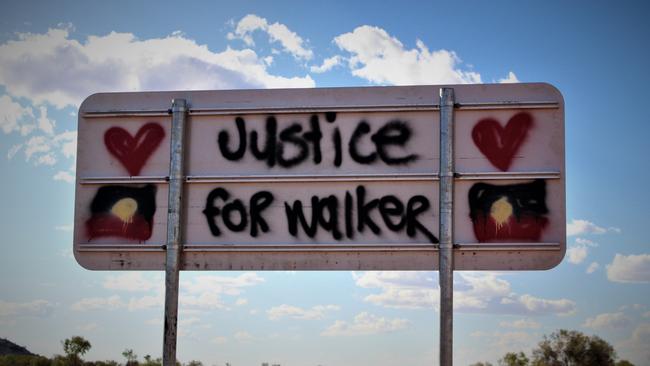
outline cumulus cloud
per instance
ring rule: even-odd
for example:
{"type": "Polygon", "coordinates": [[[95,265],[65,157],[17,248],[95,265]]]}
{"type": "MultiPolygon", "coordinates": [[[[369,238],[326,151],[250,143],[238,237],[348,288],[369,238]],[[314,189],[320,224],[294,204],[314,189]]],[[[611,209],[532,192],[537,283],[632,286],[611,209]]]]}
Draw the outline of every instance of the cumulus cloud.
{"type": "Polygon", "coordinates": [[[614,282],[635,283],[650,283],[650,254],[628,255],[616,254],[612,262],[606,266],[607,276],[609,280],[614,282]]]}
{"type": "Polygon", "coordinates": [[[591,274],[595,272],[600,268],[600,264],[596,262],[593,262],[587,267],[586,272],[587,274],[591,274]]]}
{"type": "Polygon", "coordinates": [[[363,312],[356,315],[352,322],[338,320],[321,333],[322,336],[356,336],[369,335],[392,332],[404,329],[409,325],[409,320],[398,318],[391,319],[374,315],[366,312],[363,312]]]}
{"type": "Polygon", "coordinates": [[[22,143],[20,144],[16,144],[11,147],[10,148],[7,153],[7,159],[10,160],[22,149],[24,145],[22,143]]]}
{"type": "MultiPolygon", "coordinates": [[[[44,135],[32,136],[22,146],[26,162],[31,162],[35,165],[53,165],[58,161],[57,157],[59,154],[64,156],[65,158],[74,159],[76,156],[77,131],[67,131],[53,136],[44,135]]],[[[16,151],[11,156],[15,155],[16,151]]]]}
{"type": "Polygon", "coordinates": [[[613,227],[605,228],[597,225],[587,220],[579,219],[574,219],[569,223],[567,223],[567,236],[572,236],[586,234],[603,234],[609,231],[612,232],[620,233],[620,229],[613,227]]]}
{"type": "Polygon", "coordinates": [[[650,344],[650,323],[641,323],[636,327],[631,336],[631,337],[617,344],[616,348],[619,352],[622,358],[628,359],[635,364],[642,365],[646,365],[650,360],[650,347],[647,346],[650,344]]]}
{"type": "Polygon", "coordinates": [[[62,181],[68,183],[74,183],[75,179],[75,176],[71,173],[67,171],[58,171],[58,172],[54,174],[53,179],[56,181],[62,181]]]}
{"type": "Polygon", "coordinates": [[[23,135],[27,135],[36,127],[34,123],[27,123],[34,118],[34,113],[31,108],[22,106],[7,95],[2,95],[0,98],[0,129],[6,134],[16,131],[21,133],[23,135]]]}
{"type": "Polygon", "coordinates": [[[493,354],[495,358],[501,356],[506,352],[511,352],[514,350],[524,350],[532,348],[537,338],[525,331],[508,331],[504,332],[498,331],[492,332],[474,332],[470,334],[473,337],[484,338],[483,342],[487,345],[487,349],[482,349],[480,357],[485,358],[486,356],[486,351],[489,354],[493,354]]]}
{"type": "Polygon", "coordinates": [[[256,31],[260,31],[268,35],[270,42],[279,43],[285,52],[289,53],[298,59],[310,60],[313,56],[313,52],[309,49],[305,47],[305,41],[299,35],[292,31],[284,24],[277,22],[270,24],[266,19],[253,14],[248,14],[237,23],[235,30],[227,35],[229,39],[242,39],[249,47],[255,44],[252,36],[256,31]]]}
{"type": "Polygon", "coordinates": [[[531,319],[516,319],[518,320],[510,321],[504,321],[499,323],[500,326],[505,328],[526,329],[537,329],[541,327],[541,324],[531,319]]]}
{"type": "MultiPolygon", "coordinates": [[[[0,45],[0,82],[12,96],[28,98],[35,105],[48,103],[57,107],[78,106],[86,96],[98,91],[119,91],[189,89],[277,88],[282,87],[313,87],[315,82],[309,77],[285,77],[272,75],[268,72],[266,62],[250,49],[237,50],[228,48],[220,52],[213,52],[205,45],[201,45],[179,33],[160,38],[138,39],[134,34],[112,32],[105,35],[92,35],[81,41],[70,38],[70,27],[50,29],[45,33],[20,33],[17,39],[8,41],[0,45]],[[169,75],[182,75],[182,77],[169,77],[169,75]]],[[[16,130],[15,121],[31,113],[13,104],[5,98],[0,101],[11,106],[8,122],[3,121],[2,130],[16,130]]],[[[294,51],[294,46],[279,24],[272,29],[283,45],[294,51]]],[[[48,126],[43,119],[42,129],[48,130],[48,126]]]]}
{"type": "Polygon", "coordinates": [[[244,343],[252,341],[254,338],[249,332],[245,331],[238,331],[234,334],[233,338],[237,341],[241,343],[244,343]]]}
{"type": "Polygon", "coordinates": [[[506,77],[498,80],[499,83],[518,83],[520,82],[514,72],[510,71],[506,77]]]}
{"type": "Polygon", "coordinates": [[[624,328],[631,324],[631,320],[627,317],[621,311],[616,313],[607,313],[599,314],[595,317],[586,319],[586,320],[583,326],[594,329],[610,329],[612,328],[617,329],[624,328]]]}
{"type": "Polygon", "coordinates": [[[326,59],[325,59],[321,65],[319,66],[311,66],[309,70],[313,73],[324,73],[341,64],[343,60],[341,56],[337,55],[334,56],[326,59]]]}
{"type": "Polygon", "coordinates": [[[142,272],[129,272],[123,274],[107,276],[103,284],[104,288],[112,290],[135,292],[144,292],[156,289],[160,289],[163,285],[162,279],[159,275],[154,279],[145,277],[142,272]]]}
{"type": "Polygon", "coordinates": [[[115,295],[107,297],[94,297],[84,298],[76,302],[72,305],[72,309],[76,311],[105,310],[115,310],[120,309],[125,307],[126,305],[119,295],[115,295]]]}
{"type": "Polygon", "coordinates": [[[576,303],[567,299],[545,299],[526,294],[521,296],[504,298],[501,300],[501,304],[506,308],[510,308],[512,312],[519,313],[523,313],[539,315],[552,314],[565,315],[569,315],[574,313],[576,309],[576,303]]]}
{"type": "Polygon", "coordinates": [[[267,310],[267,315],[270,320],[278,320],[284,317],[287,317],[295,319],[306,320],[322,319],[327,311],[335,311],[340,309],[340,307],[336,305],[317,305],[309,309],[305,309],[295,306],[283,304],[267,310]]]}
{"type": "Polygon", "coordinates": [[[408,48],[397,39],[381,28],[366,25],[355,28],[352,32],[342,34],[334,38],[334,43],[343,51],[349,53],[348,64],[352,74],[376,84],[393,84],[398,85],[421,84],[447,84],[480,83],[482,78],[478,73],[460,68],[461,60],[454,52],[442,49],[430,51],[422,41],[416,40],[416,48],[408,48]]]}
{"type": "Polygon", "coordinates": [[[45,317],[50,315],[54,308],[54,304],[45,300],[40,299],[29,302],[9,302],[0,300],[0,317],[6,317],[11,316],[13,317],[20,316],[45,317]]]}
{"type": "MultiPolygon", "coordinates": [[[[575,312],[575,303],[567,299],[543,299],[528,295],[518,295],[512,291],[509,282],[499,277],[498,273],[488,272],[461,272],[456,275],[454,287],[454,309],[461,312],[478,313],[496,313],[530,315],[558,314],[563,315],[575,312]]],[[[423,308],[437,308],[439,304],[439,289],[437,281],[434,277],[436,273],[411,271],[404,272],[392,271],[386,272],[374,271],[353,274],[356,284],[361,287],[371,289],[378,289],[379,292],[368,295],[363,299],[376,305],[394,308],[416,309],[423,308]]]]}
{"type": "MultiPolygon", "coordinates": [[[[73,304],[71,309],[79,311],[126,309],[130,311],[135,311],[162,307],[164,303],[164,282],[160,276],[146,276],[138,272],[107,276],[103,284],[103,288],[116,291],[146,293],[125,299],[118,295],[114,295],[106,297],[98,297],[84,298],[73,304]]],[[[221,296],[239,296],[245,287],[253,286],[265,281],[255,273],[245,273],[234,277],[203,275],[182,282],[180,287],[179,302],[187,312],[197,312],[214,309],[228,309],[221,296]]]]}
{"type": "Polygon", "coordinates": [[[201,275],[182,282],[181,287],[183,290],[180,297],[180,302],[186,306],[199,309],[229,309],[223,300],[221,296],[238,296],[243,293],[244,288],[254,286],[264,282],[263,278],[252,272],[248,272],[235,277],[229,276],[201,275]]]}
{"type": "Polygon", "coordinates": [[[569,262],[573,264],[579,264],[583,262],[586,258],[588,254],[588,248],[583,245],[577,245],[568,248],[566,252],[567,257],[569,262]]]}

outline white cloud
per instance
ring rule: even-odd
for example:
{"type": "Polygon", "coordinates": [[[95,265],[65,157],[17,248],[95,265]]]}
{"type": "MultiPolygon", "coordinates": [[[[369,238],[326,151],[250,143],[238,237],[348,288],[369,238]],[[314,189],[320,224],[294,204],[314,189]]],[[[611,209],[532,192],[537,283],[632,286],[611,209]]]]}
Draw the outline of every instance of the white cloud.
{"type": "Polygon", "coordinates": [[[284,317],[287,317],[295,319],[307,320],[322,319],[327,311],[335,311],[340,309],[340,307],[336,305],[318,305],[308,309],[304,309],[299,307],[283,304],[267,310],[267,315],[270,320],[278,320],[284,317]]]}
{"type": "Polygon", "coordinates": [[[650,344],[650,323],[640,323],[633,332],[630,338],[623,341],[617,344],[616,348],[619,352],[620,357],[629,360],[633,363],[639,365],[646,365],[650,364],[650,347],[647,346],[650,344]]]}
{"type": "Polygon", "coordinates": [[[588,274],[591,274],[595,272],[600,268],[600,264],[596,262],[592,262],[588,267],[586,270],[587,275],[588,274]]]}
{"type": "Polygon", "coordinates": [[[10,160],[22,149],[23,145],[24,144],[17,144],[15,145],[14,145],[8,150],[7,155],[7,159],[10,160]]]}
{"type": "Polygon", "coordinates": [[[516,320],[510,322],[506,321],[505,321],[498,323],[502,327],[508,328],[523,329],[537,329],[541,327],[541,324],[531,319],[518,319],[516,320]]]}
{"type": "Polygon", "coordinates": [[[51,135],[54,133],[55,121],[52,120],[48,118],[47,113],[47,109],[44,105],[39,107],[40,114],[39,118],[37,120],[37,124],[39,129],[45,133],[49,135],[51,135]]]}
{"type": "Polygon", "coordinates": [[[51,149],[50,141],[44,136],[34,136],[29,139],[26,143],[25,151],[26,161],[30,161],[35,154],[48,153],[51,149]]]}
{"type": "Polygon", "coordinates": [[[222,298],[223,295],[232,296],[238,296],[242,293],[244,288],[254,286],[264,282],[264,279],[253,272],[248,272],[234,277],[228,276],[203,275],[194,277],[190,280],[182,282],[181,287],[183,291],[180,296],[180,302],[185,306],[206,309],[226,309],[228,308],[222,298]]]}
{"type": "Polygon", "coordinates": [[[183,282],[183,288],[187,290],[190,293],[203,293],[207,292],[218,293],[222,293],[234,296],[239,295],[243,288],[257,285],[264,282],[263,278],[253,272],[249,272],[236,276],[227,276],[205,275],[197,276],[191,280],[183,282]]]}
{"type": "Polygon", "coordinates": [[[620,233],[620,229],[612,227],[606,228],[599,226],[589,221],[580,219],[574,219],[569,223],[567,223],[567,236],[572,236],[586,234],[603,234],[609,231],[620,233]]]}
{"type": "Polygon", "coordinates": [[[6,134],[16,131],[20,132],[24,135],[28,134],[35,126],[26,124],[24,120],[28,117],[34,118],[34,111],[30,108],[21,106],[20,104],[12,100],[12,98],[6,95],[2,95],[0,98],[0,129],[6,134]]]}
{"type": "Polygon", "coordinates": [[[84,298],[77,302],[72,305],[72,309],[76,311],[103,310],[115,310],[120,309],[125,307],[126,305],[118,295],[114,295],[109,297],[96,297],[84,298]]]}
{"type": "MultiPolygon", "coordinates": [[[[550,300],[537,298],[531,295],[518,295],[512,292],[509,282],[499,277],[498,273],[488,272],[460,272],[455,276],[454,291],[454,309],[461,312],[500,313],[530,315],[561,314],[567,314],[575,311],[575,303],[567,299],[550,300]]],[[[377,305],[394,308],[416,309],[421,308],[438,308],[439,302],[439,288],[435,278],[436,272],[426,272],[408,271],[404,272],[392,271],[385,272],[375,271],[352,274],[357,285],[364,288],[375,288],[380,289],[378,293],[367,295],[363,300],[377,305]]]]}
{"type": "Polygon", "coordinates": [[[62,133],[55,136],[53,140],[55,144],[61,148],[61,152],[65,158],[76,158],[77,146],[77,131],[66,131],[62,133]]]}
{"type": "MultiPolygon", "coordinates": [[[[45,135],[33,136],[26,141],[24,151],[26,162],[32,162],[36,165],[54,165],[57,161],[57,153],[62,154],[65,158],[72,159],[76,157],[77,131],[66,131],[56,135],[45,135]]],[[[68,177],[58,176],[59,180],[63,180],[68,177]]],[[[72,175],[69,171],[68,174],[72,175]]]]}
{"type": "Polygon", "coordinates": [[[228,339],[227,337],[222,336],[218,336],[213,338],[212,338],[211,342],[215,344],[219,345],[227,343],[228,339]]]}
{"type": "Polygon", "coordinates": [[[233,338],[237,341],[241,343],[244,343],[252,341],[254,338],[249,332],[245,331],[238,331],[234,334],[233,338]]]}
{"type": "Polygon", "coordinates": [[[437,283],[432,276],[436,273],[430,272],[408,271],[403,272],[393,271],[372,271],[359,274],[353,274],[357,286],[365,288],[380,288],[380,293],[366,296],[364,300],[372,303],[376,305],[399,308],[429,308],[434,306],[438,297],[436,290],[437,283]]]}
{"type": "Polygon", "coordinates": [[[615,282],[636,283],[650,283],[650,254],[628,255],[616,254],[612,263],[606,266],[608,280],[615,282]]]}
{"type": "Polygon", "coordinates": [[[157,289],[161,289],[163,285],[162,278],[159,277],[155,279],[146,278],[141,272],[129,272],[117,275],[111,275],[107,276],[103,284],[104,288],[112,290],[135,292],[143,292],[157,289]]]}
{"type": "Polygon", "coordinates": [[[75,179],[75,175],[74,175],[67,171],[58,171],[52,178],[56,181],[63,181],[67,183],[74,183],[75,179]]]}
{"type": "Polygon", "coordinates": [[[586,258],[588,254],[588,249],[586,246],[582,245],[576,245],[578,246],[573,246],[568,248],[566,252],[567,258],[568,256],[568,261],[573,264],[579,264],[583,262],[586,258]]]}
{"type": "Polygon", "coordinates": [[[55,164],[57,160],[52,152],[49,152],[49,153],[38,156],[38,157],[35,161],[35,165],[44,165],[51,166],[55,164]]]}
{"type": "Polygon", "coordinates": [[[334,56],[329,58],[328,58],[323,61],[322,65],[318,66],[312,66],[310,67],[310,71],[314,73],[323,73],[328,71],[332,69],[332,68],[341,64],[343,60],[341,56],[337,55],[334,56]]]}
{"type": "MultiPolygon", "coordinates": [[[[4,85],[8,94],[29,99],[36,105],[49,103],[57,107],[78,106],[85,97],[98,91],[119,91],[193,89],[273,88],[282,87],[314,87],[314,82],[308,75],[303,77],[284,77],[272,75],[268,72],[266,63],[251,49],[236,50],[229,48],[220,52],[214,52],[181,34],[173,34],[163,38],[139,39],[133,34],[112,32],[102,36],[92,35],[81,41],[70,38],[70,29],[58,28],[41,34],[27,33],[19,34],[18,39],[8,41],[0,45],[0,84],[4,85]],[[169,77],[169,75],[182,75],[182,77],[169,77]]],[[[279,24],[273,27],[273,33],[287,48],[295,46],[279,24]]],[[[19,112],[14,105],[14,112],[7,123],[7,130],[15,129],[13,118],[29,112],[19,112]]]]}
{"type": "Polygon", "coordinates": [[[486,338],[482,342],[487,345],[486,349],[480,350],[482,358],[490,358],[487,354],[492,354],[494,358],[502,356],[506,352],[511,352],[514,350],[523,350],[532,348],[534,346],[535,338],[530,333],[523,331],[509,331],[505,332],[495,331],[490,333],[486,332],[477,331],[470,334],[473,337],[486,338]]]}
{"type": "Polygon", "coordinates": [[[248,300],[244,298],[238,298],[235,303],[235,305],[239,306],[243,306],[248,304],[248,300]]]}
{"type": "Polygon", "coordinates": [[[54,306],[51,302],[44,300],[36,300],[29,302],[25,302],[21,303],[17,302],[9,302],[0,300],[0,317],[17,316],[24,316],[43,317],[48,316],[52,313],[54,306]]]}
{"type": "Polygon", "coordinates": [[[505,303],[509,303],[508,305],[514,305],[514,309],[519,309],[527,313],[540,315],[547,314],[569,315],[575,312],[576,306],[575,302],[567,299],[562,299],[552,300],[539,298],[526,294],[518,297],[516,302],[510,304],[506,299],[505,303]]]}
{"type": "Polygon", "coordinates": [[[73,225],[71,224],[67,224],[69,225],[59,225],[55,226],[55,230],[59,231],[70,232],[73,230],[73,225]]]}
{"type": "Polygon", "coordinates": [[[514,72],[510,71],[506,77],[498,80],[499,83],[518,83],[520,82],[514,72]]]}
{"type": "Polygon", "coordinates": [[[416,48],[408,49],[396,38],[387,33],[384,29],[367,25],[363,25],[348,33],[342,34],[334,38],[334,42],[340,49],[349,53],[348,65],[352,74],[376,84],[393,84],[400,85],[423,84],[448,84],[481,83],[481,76],[477,73],[459,68],[461,60],[454,52],[442,49],[430,51],[422,41],[417,40],[416,48]]]}
{"type": "Polygon", "coordinates": [[[575,239],[575,243],[581,245],[592,247],[598,247],[598,243],[596,243],[591,240],[579,237],[575,239]]]}
{"type": "Polygon", "coordinates": [[[607,313],[599,314],[595,317],[586,319],[586,320],[583,326],[594,329],[609,329],[613,328],[615,329],[624,328],[631,324],[631,320],[627,317],[621,311],[616,313],[607,313]]]}
{"type": "Polygon", "coordinates": [[[84,332],[91,332],[98,329],[98,324],[96,323],[85,323],[87,324],[80,325],[75,328],[78,330],[84,332]]]}
{"type": "Polygon", "coordinates": [[[369,335],[392,332],[404,329],[409,325],[409,321],[406,319],[398,318],[390,319],[383,317],[376,317],[378,316],[366,312],[362,312],[355,316],[353,321],[350,323],[342,320],[338,320],[321,333],[322,336],[354,336],[369,335]]]}
{"type": "Polygon", "coordinates": [[[305,41],[298,35],[283,24],[278,22],[271,24],[266,19],[253,14],[248,14],[239,21],[234,32],[228,34],[228,39],[241,39],[249,46],[254,45],[252,34],[256,31],[261,31],[265,33],[269,36],[270,42],[276,42],[280,44],[285,52],[292,54],[295,58],[308,60],[312,58],[313,52],[304,46],[305,41]]]}

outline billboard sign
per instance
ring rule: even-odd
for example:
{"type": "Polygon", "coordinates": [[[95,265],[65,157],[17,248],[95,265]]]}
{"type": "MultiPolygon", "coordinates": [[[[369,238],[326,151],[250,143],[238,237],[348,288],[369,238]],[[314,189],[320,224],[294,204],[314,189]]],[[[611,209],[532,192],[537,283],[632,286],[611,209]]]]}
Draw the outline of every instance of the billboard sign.
{"type": "MultiPolygon", "coordinates": [[[[80,106],[75,213],[74,254],[81,266],[92,269],[164,270],[170,158],[171,99],[185,99],[189,106],[185,126],[181,270],[413,269],[430,270],[438,268],[440,139],[439,86],[116,93],[93,94],[80,106]]],[[[565,248],[564,111],[562,95],[549,84],[453,85],[456,98],[454,117],[454,270],[506,270],[551,268],[563,259],[565,248]]]]}

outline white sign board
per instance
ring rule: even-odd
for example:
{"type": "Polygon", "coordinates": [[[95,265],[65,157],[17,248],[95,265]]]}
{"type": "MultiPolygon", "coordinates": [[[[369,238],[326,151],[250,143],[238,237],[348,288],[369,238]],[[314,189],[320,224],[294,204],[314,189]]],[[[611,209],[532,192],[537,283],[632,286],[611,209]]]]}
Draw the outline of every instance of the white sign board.
{"type": "MultiPolygon", "coordinates": [[[[171,99],[182,98],[189,104],[186,126],[182,236],[184,240],[181,269],[190,270],[412,269],[429,271],[438,267],[439,154],[440,146],[439,86],[120,93],[92,94],[80,107],[75,216],[74,253],[80,265],[92,269],[164,270],[170,150],[171,99]]],[[[454,230],[455,270],[496,270],[547,269],[559,264],[565,253],[564,109],[562,95],[549,84],[453,85],[457,104],[454,114],[455,137],[454,230]]]]}

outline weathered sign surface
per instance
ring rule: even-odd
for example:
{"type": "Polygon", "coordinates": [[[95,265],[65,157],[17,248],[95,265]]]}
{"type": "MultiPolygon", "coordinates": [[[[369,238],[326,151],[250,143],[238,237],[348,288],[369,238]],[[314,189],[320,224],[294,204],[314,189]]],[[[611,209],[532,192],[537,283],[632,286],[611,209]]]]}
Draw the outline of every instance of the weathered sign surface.
{"type": "MultiPolygon", "coordinates": [[[[405,269],[430,270],[438,267],[439,86],[403,87],[122,93],[95,94],[87,98],[80,108],[74,244],[74,253],[79,263],[89,269],[164,269],[170,150],[171,99],[184,98],[189,105],[186,131],[182,270],[245,269],[405,269]]],[[[502,270],[551,268],[563,259],[565,248],[564,110],[562,95],[549,84],[453,85],[457,104],[454,115],[455,156],[454,211],[455,270],[485,269],[502,270]]]]}

